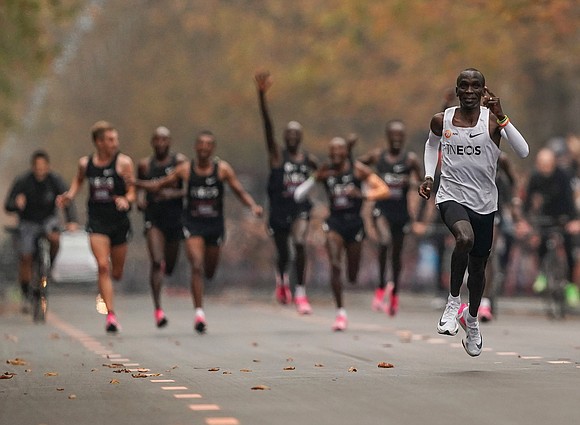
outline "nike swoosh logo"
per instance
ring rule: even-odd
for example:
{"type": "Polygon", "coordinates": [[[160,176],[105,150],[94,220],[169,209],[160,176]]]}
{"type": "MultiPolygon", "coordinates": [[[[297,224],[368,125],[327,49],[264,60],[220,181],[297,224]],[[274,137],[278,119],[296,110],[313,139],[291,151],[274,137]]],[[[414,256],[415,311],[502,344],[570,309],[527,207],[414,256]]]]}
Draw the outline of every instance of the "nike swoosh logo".
{"type": "Polygon", "coordinates": [[[471,138],[473,138],[483,134],[483,132],[479,133],[478,133],[474,135],[470,133],[469,136],[471,138]]]}
{"type": "Polygon", "coordinates": [[[439,325],[441,326],[445,326],[447,322],[442,322],[440,319],[439,325]]]}
{"type": "Polygon", "coordinates": [[[479,344],[476,344],[477,347],[480,351],[482,348],[482,339],[479,344]]]}

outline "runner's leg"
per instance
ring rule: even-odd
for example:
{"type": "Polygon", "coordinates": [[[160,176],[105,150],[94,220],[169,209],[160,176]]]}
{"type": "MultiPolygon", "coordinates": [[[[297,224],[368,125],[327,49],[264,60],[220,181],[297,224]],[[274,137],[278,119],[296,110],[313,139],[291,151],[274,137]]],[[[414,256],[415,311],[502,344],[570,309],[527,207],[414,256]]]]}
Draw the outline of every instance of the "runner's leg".
{"type": "Polygon", "coordinates": [[[210,280],[214,277],[219,261],[221,251],[220,246],[216,245],[207,245],[205,249],[204,268],[205,273],[205,277],[210,280]]]}
{"type": "Polygon", "coordinates": [[[286,272],[287,267],[289,260],[289,251],[288,240],[290,235],[290,231],[280,230],[276,230],[273,235],[273,236],[277,251],[277,272],[281,279],[286,272]]]}
{"type": "Polygon", "coordinates": [[[328,231],[326,244],[331,268],[331,286],[337,308],[343,308],[342,284],[341,281],[341,259],[344,246],[344,242],[341,236],[336,231],[328,231]]]}
{"type": "Polygon", "coordinates": [[[400,276],[402,268],[402,261],[401,261],[403,246],[405,236],[404,229],[404,225],[399,224],[395,227],[394,225],[391,229],[392,239],[392,259],[393,281],[394,285],[393,290],[393,295],[396,295],[398,292],[400,276]]]}
{"type": "Polygon", "coordinates": [[[111,250],[110,240],[108,236],[102,234],[92,233],[89,235],[91,249],[97,263],[98,271],[98,286],[99,292],[109,312],[114,312],[113,288],[111,278],[111,268],[110,264],[111,250]]]}
{"type": "Polygon", "coordinates": [[[384,290],[386,286],[386,269],[388,249],[391,244],[391,234],[388,221],[383,215],[379,215],[374,221],[379,245],[378,249],[379,271],[379,288],[384,290]]]}
{"type": "Polygon", "coordinates": [[[164,261],[165,239],[162,231],[153,225],[146,233],[147,245],[150,258],[150,283],[155,310],[161,309],[161,304],[160,295],[164,270],[164,261]]]}
{"type": "Polygon", "coordinates": [[[191,289],[195,308],[203,308],[203,288],[204,284],[203,279],[203,269],[205,253],[205,242],[202,236],[194,236],[188,238],[186,241],[186,248],[188,257],[191,267],[191,289]]]}
{"type": "Polygon", "coordinates": [[[361,257],[362,247],[362,242],[358,241],[353,241],[345,244],[347,261],[347,272],[349,283],[354,284],[356,283],[359,270],[361,257]]]}
{"type": "Polygon", "coordinates": [[[297,280],[296,284],[299,286],[303,286],[304,284],[306,264],[306,240],[309,221],[305,218],[299,218],[294,221],[292,232],[292,236],[296,254],[295,263],[297,276],[297,280]]]}

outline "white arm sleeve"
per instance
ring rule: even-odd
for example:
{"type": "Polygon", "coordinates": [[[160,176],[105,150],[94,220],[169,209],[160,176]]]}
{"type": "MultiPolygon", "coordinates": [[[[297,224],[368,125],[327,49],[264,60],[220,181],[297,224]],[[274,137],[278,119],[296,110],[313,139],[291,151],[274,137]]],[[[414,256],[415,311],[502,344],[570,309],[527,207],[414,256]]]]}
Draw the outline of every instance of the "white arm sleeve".
{"type": "Polygon", "coordinates": [[[516,154],[521,158],[526,158],[529,154],[529,147],[526,141],[519,131],[515,127],[510,121],[504,128],[502,128],[500,133],[503,138],[506,139],[516,154]]]}
{"type": "Polygon", "coordinates": [[[439,147],[441,136],[436,135],[430,130],[428,139],[425,145],[424,159],[425,173],[425,178],[429,177],[434,178],[435,172],[437,167],[439,156],[439,147]]]}
{"type": "Polygon", "coordinates": [[[312,175],[305,181],[296,188],[293,195],[296,202],[300,202],[304,201],[307,197],[309,192],[314,188],[316,181],[312,175]]]}

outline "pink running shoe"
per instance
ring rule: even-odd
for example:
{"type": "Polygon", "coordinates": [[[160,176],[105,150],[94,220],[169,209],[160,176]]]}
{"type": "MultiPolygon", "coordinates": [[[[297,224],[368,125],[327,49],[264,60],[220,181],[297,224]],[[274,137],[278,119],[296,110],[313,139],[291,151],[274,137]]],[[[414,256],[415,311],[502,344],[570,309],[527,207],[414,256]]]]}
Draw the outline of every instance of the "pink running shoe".
{"type": "Polygon", "coordinates": [[[374,295],[371,306],[372,310],[377,311],[384,311],[385,306],[384,305],[385,288],[377,288],[374,295]]]}
{"type": "Polygon", "coordinates": [[[335,319],[335,321],[332,328],[334,332],[341,331],[345,331],[347,327],[348,323],[347,316],[344,314],[338,314],[335,319]]]}
{"type": "Polygon", "coordinates": [[[288,301],[286,295],[286,291],[284,285],[277,284],[276,286],[275,293],[275,297],[278,302],[279,303],[284,305],[288,303],[288,301]]]}
{"type": "Polygon", "coordinates": [[[294,300],[298,313],[302,315],[307,315],[312,313],[312,309],[308,300],[306,296],[298,296],[300,297],[295,297],[295,300],[294,300]]]}
{"type": "Polygon", "coordinates": [[[120,330],[120,326],[117,320],[116,316],[113,312],[109,312],[107,315],[106,320],[106,332],[111,333],[116,333],[120,330]]]}
{"type": "Polygon", "coordinates": [[[285,295],[286,304],[292,303],[291,302],[293,297],[292,296],[292,292],[291,292],[289,284],[285,284],[284,283],[283,288],[285,295]]]}
{"type": "Polygon", "coordinates": [[[162,328],[166,326],[168,323],[168,321],[163,310],[161,309],[156,309],[155,312],[155,316],[156,324],[158,328],[162,328]]]}
{"type": "Polygon", "coordinates": [[[489,322],[493,320],[493,316],[490,305],[481,305],[478,310],[478,314],[479,318],[482,322],[489,322]]]}
{"type": "Polygon", "coordinates": [[[393,317],[398,313],[399,305],[399,296],[395,294],[393,294],[391,289],[390,293],[391,291],[389,298],[389,303],[387,308],[386,311],[389,316],[393,317]]]}
{"type": "Polygon", "coordinates": [[[468,304],[462,303],[459,308],[457,316],[457,320],[463,329],[466,330],[466,324],[464,316],[464,310],[468,308],[468,304]]]}
{"type": "Polygon", "coordinates": [[[196,315],[195,317],[194,324],[194,328],[199,334],[203,334],[206,332],[207,326],[205,319],[205,316],[200,315],[196,315]]]}

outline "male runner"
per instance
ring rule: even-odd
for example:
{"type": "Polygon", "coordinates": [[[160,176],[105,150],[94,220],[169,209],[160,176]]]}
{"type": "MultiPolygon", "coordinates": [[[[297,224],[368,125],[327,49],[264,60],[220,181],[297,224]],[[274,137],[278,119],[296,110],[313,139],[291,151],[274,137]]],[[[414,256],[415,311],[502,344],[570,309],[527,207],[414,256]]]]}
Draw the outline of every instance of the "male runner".
{"type": "MultiPolygon", "coordinates": [[[[178,255],[180,242],[183,238],[183,230],[182,217],[185,191],[181,180],[170,187],[165,188],[155,193],[142,190],[137,191],[139,209],[144,212],[145,224],[145,232],[151,264],[150,273],[150,282],[155,310],[154,315],[157,327],[161,328],[167,325],[168,321],[161,305],[161,288],[164,274],[170,276],[174,269],[178,255]]],[[[187,162],[187,158],[183,154],[171,152],[171,135],[169,129],[163,126],[157,128],[152,135],[151,142],[154,152],[152,156],[140,160],[138,164],[138,178],[142,180],[152,180],[167,176],[172,173],[179,164],[187,162]]]]}
{"type": "Polygon", "coordinates": [[[387,142],[387,149],[376,148],[358,159],[364,164],[375,166],[376,172],[390,188],[390,198],[376,202],[373,212],[374,221],[379,243],[378,257],[379,261],[379,283],[372,302],[372,308],[377,311],[386,311],[391,317],[397,314],[399,303],[398,293],[399,279],[402,266],[401,258],[404,238],[410,218],[407,196],[412,176],[419,182],[423,180],[418,159],[415,153],[404,149],[406,138],[406,128],[404,122],[400,120],[391,120],[386,124],[385,134],[387,142]],[[390,245],[391,252],[392,280],[388,285],[385,276],[386,272],[387,254],[390,245]],[[388,306],[384,305],[385,291],[388,296],[388,306]]]}
{"type": "MultiPolygon", "coordinates": [[[[29,309],[30,297],[30,282],[32,278],[33,257],[37,238],[41,233],[45,232],[50,245],[51,264],[59,251],[60,233],[60,221],[57,214],[56,205],[56,197],[66,191],[66,186],[61,177],[57,174],[51,171],[49,156],[44,150],[37,150],[31,156],[31,170],[17,177],[14,181],[5,202],[5,208],[7,212],[15,212],[19,215],[18,234],[19,279],[23,300],[22,309],[23,313],[27,313],[29,309]]],[[[66,226],[68,230],[76,230],[76,212],[72,203],[65,210],[66,226]]]]}
{"type": "Polygon", "coordinates": [[[282,304],[290,303],[292,299],[287,268],[290,259],[289,240],[293,242],[295,253],[295,262],[297,279],[294,297],[294,301],[299,314],[311,314],[311,307],[306,296],[304,283],[306,260],[305,247],[311,204],[308,200],[296,202],[293,197],[294,190],[309,177],[317,167],[317,159],[312,155],[302,150],[300,146],[303,138],[302,126],[296,121],[289,122],[283,134],[285,148],[281,149],[275,140],[272,120],[267,107],[266,94],[272,84],[269,72],[259,72],[255,76],[258,91],[260,108],[264,124],[265,137],[269,158],[270,173],[268,185],[268,193],[270,208],[269,227],[274,239],[277,251],[276,288],[275,294],[278,301],[282,304]]]}
{"type": "Polygon", "coordinates": [[[131,182],[134,171],[133,160],[128,156],[120,153],[118,132],[109,122],[99,121],[92,126],[91,133],[95,151],[92,155],[80,157],[78,171],[68,191],[59,197],[58,203],[65,206],[76,197],[86,177],[89,187],[87,230],[89,234],[91,248],[98,266],[98,289],[107,309],[106,332],[115,333],[120,329],[114,307],[114,291],[112,279],[119,280],[122,276],[128,247],[127,243],[130,232],[130,224],[128,212],[136,198],[135,187],[131,182]]]}
{"type": "Polygon", "coordinates": [[[323,167],[295,190],[294,197],[297,202],[303,201],[314,186],[316,181],[324,183],[330,203],[330,214],[324,225],[324,229],[327,234],[327,239],[326,243],[331,267],[331,285],[338,310],[333,327],[334,331],[342,331],[347,329],[347,315],[344,308],[341,278],[341,260],[344,249],[346,251],[348,279],[351,283],[355,284],[359,268],[362,244],[365,234],[363,221],[360,213],[363,200],[375,201],[385,199],[389,196],[389,188],[382,179],[372,172],[370,168],[358,161],[352,162],[349,158],[349,149],[346,140],[337,136],[331,140],[329,147],[330,164],[323,167]],[[365,182],[366,188],[362,189],[365,182]]]}
{"type": "Polygon", "coordinates": [[[212,279],[215,273],[225,232],[224,223],[224,183],[228,184],[243,204],[251,208],[253,214],[258,218],[264,211],[244,189],[230,164],[214,156],[216,144],[215,136],[209,131],[202,131],[196,138],[195,147],[196,159],[177,165],[174,172],[157,180],[137,180],[137,186],[155,193],[165,187],[170,187],[181,180],[187,187],[187,206],[184,219],[184,231],[186,239],[186,248],[192,271],[191,286],[195,310],[194,328],[200,334],[206,331],[206,320],[203,308],[203,290],[204,286],[203,273],[207,279],[212,279]]]}
{"type": "Polygon", "coordinates": [[[497,190],[495,179],[498,159],[501,151],[499,147],[501,138],[505,138],[520,157],[525,158],[529,153],[529,148],[525,140],[503,112],[499,99],[486,87],[484,75],[476,69],[470,68],[461,72],[457,79],[456,92],[460,106],[446,109],[443,113],[436,114],[431,120],[429,137],[425,146],[425,180],[419,188],[419,194],[426,199],[430,197],[433,184],[433,178],[438,160],[439,145],[441,144],[441,179],[436,198],[436,202],[444,222],[453,234],[456,244],[451,261],[450,293],[446,307],[437,327],[439,333],[454,336],[458,330],[458,320],[466,332],[466,338],[461,341],[467,353],[471,356],[481,355],[482,341],[477,316],[485,284],[485,268],[492,244],[493,234],[494,214],[497,209],[497,190]],[[469,308],[461,308],[460,291],[466,269],[468,273],[469,308]]]}

